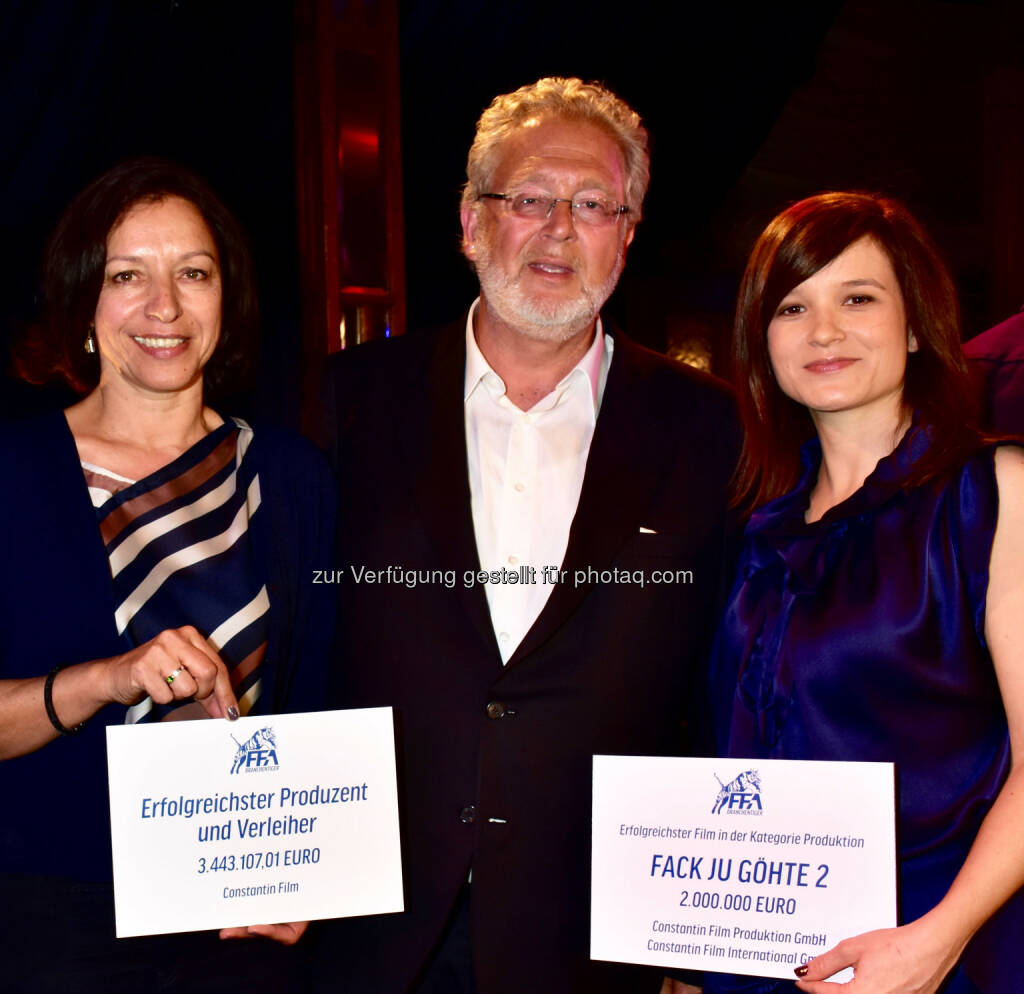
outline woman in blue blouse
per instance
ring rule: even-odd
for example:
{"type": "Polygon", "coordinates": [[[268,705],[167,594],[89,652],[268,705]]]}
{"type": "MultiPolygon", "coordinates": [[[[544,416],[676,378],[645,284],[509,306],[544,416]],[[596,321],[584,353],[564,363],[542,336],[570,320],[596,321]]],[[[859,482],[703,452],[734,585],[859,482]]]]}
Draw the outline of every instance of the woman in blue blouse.
{"type": "Polygon", "coordinates": [[[171,162],[144,158],[120,164],[91,184],[66,210],[48,246],[44,274],[48,322],[32,363],[58,372],[84,396],[66,411],[3,428],[0,443],[5,482],[0,495],[0,789],[5,800],[0,845],[0,988],[39,991],[186,990],[301,991],[303,957],[293,949],[303,923],[226,930],[223,938],[260,934],[280,942],[224,943],[214,933],[114,939],[104,726],[113,723],[307,710],[319,707],[333,609],[308,580],[332,547],[333,483],[321,454],[298,437],[221,416],[206,397],[251,360],[255,345],[255,295],[246,243],[235,220],[200,178],[171,162]]]}
{"type": "MultiPolygon", "coordinates": [[[[735,336],[739,398],[747,435],[737,481],[740,501],[755,509],[716,650],[713,683],[719,749],[732,756],[796,759],[890,761],[897,767],[900,926],[849,938],[798,970],[797,988],[816,994],[930,994],[935,991],[1005,993],[1024,989],[1013,955],[1024,929],[1020,888],[1024,880],[1024,696],[1024,571],[1024,454],[1014,446],[994,447],[975,430],[952,283],[929,240],[904,207],[865,193],[828,193],[799,202],[772,221],[755,246],[741,286],[735,336]],[[856,978],[845,987],[824,980],[849,965],[856,978]]],[[[792,982],[708,975],[707,991],[792,991],[792,982]]]]}

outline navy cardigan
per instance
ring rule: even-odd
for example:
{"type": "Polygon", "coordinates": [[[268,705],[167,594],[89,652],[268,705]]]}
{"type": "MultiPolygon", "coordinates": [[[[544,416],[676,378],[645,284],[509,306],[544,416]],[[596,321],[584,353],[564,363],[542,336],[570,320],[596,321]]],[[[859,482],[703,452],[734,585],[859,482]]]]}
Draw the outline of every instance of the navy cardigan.
{"type": "MultiPolygon", "coordinates": [[[[57,666],[112,656],[131,648],[116,632],[109,566],[73,439],[62,413],[0,427],[0,465],[4,470],[0,498],[0,678],[40,676],[57,666]]],[[[333,629],[334,606],[331,588],[312,584],[313,571],[330,565],[336,504],[335,485],[325,459],[310,443],[292,433],[258,426],[246,458],[256,458],[261,490],[261,513],[253,519],[253,543],[263,564],[271,606],[269,642],[257,712],[303,711],[323,708],[326,656],[333,629]]],[[[0,872],[36,873],[102,881],[111,879],[110,838],[104,725],[123,721],[125,708],[111,705],[97,713],[78,736],[57,739],[35,753],[0,763],[0,872]]]]}

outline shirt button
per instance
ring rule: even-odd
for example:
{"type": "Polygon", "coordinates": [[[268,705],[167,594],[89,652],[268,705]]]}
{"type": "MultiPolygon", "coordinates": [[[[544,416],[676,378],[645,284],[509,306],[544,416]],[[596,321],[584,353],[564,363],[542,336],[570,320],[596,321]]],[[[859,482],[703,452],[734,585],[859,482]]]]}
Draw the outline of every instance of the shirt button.
{"type": "Polygon", "coordinates": [[[513,565],[517,565],[519,562],[519,558],[514,555],[510,555],[507,560],[509,564],[513,565]]]}
{"type": "Polygon", "coordinates": [[[521,482],[517,482],[514,486],[514,489],[518,492],[523,492],[526,488],[525,484],[521,482]]]}
{"type": "Polygon", "coordinates": [[[499,640],[503,642],[507,642],[511,636],[506,632],[501,632],[499,635],[499,640]]]}
{"type": "Polygon", "coordinates": [[[499,701],[491,701],[486,706],[486,713],[489,718],[494,719],[499,719],[504,717],[506,713],[506,707],[499,701]]]}
{"type": "Polygon", "coordinates": [[[474,805],[467,805],[461,809],[459,816],[460,822],[464,824],[472,824],[475,819],[476,810],[474,805]]]}

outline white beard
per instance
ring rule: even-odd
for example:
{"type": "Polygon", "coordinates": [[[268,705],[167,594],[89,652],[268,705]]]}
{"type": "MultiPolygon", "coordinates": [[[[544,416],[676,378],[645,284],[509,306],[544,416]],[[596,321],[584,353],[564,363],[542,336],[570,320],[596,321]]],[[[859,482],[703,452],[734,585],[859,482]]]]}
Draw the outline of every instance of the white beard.
{"type": "Polygon", "coordinates": [[[474,262],[483,297],[489,310],[503,323],[528,338],[555,343],[568,341],[591,326],[616,285],[624,264],[625,240],[621,243],[614,266],[603,284],[596,288],[581,283],[579,295],[572,299],[545,301],[533,298],[522,289],[520,275],[508,275],[492,260],[488,237],[483,233],[483,237],[477,238],[474,262]]]}

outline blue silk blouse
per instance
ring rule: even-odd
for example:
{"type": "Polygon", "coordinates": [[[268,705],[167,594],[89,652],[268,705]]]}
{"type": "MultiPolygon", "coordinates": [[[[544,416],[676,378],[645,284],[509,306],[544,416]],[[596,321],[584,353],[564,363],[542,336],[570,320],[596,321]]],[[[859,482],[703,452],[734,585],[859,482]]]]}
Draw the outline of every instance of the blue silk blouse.
{"type": "MultiPolygon", "coordinates": [[[[1008,772],[1010,756],[1007,722],[984,631],[988,569],[998,509],[993,447],[982,448],[950,475],[906,491],[902,483],[929,446],[928,433],[915,424],[855,494],[810,524],[804,519],[822,455],[816,438],[802,450],[803,475],[796,489],[758,509],[748,524],[738,574],[719,633],[712,666],[712,701],[719,754],[747,758],[883,761],[896,763],[900,921],[912,921],[935,905],[946,892],[1008,772]]],[[[708,990],[786,990],[790,983],[732,987],[709,975],[708,990]]],[[[1019,977],[1008,975],[976,989],[1002,993],[1019,989],[1019,977]]],[[[981,958],[991,973],[993,956],[1012,957],[1009,949],[990,949],[981,958]]],[[[962,975],[949,991],[972,990],[962,975]]],[[[979,952],[986,944],[983,934],[972,945],[979,952]]]]}

